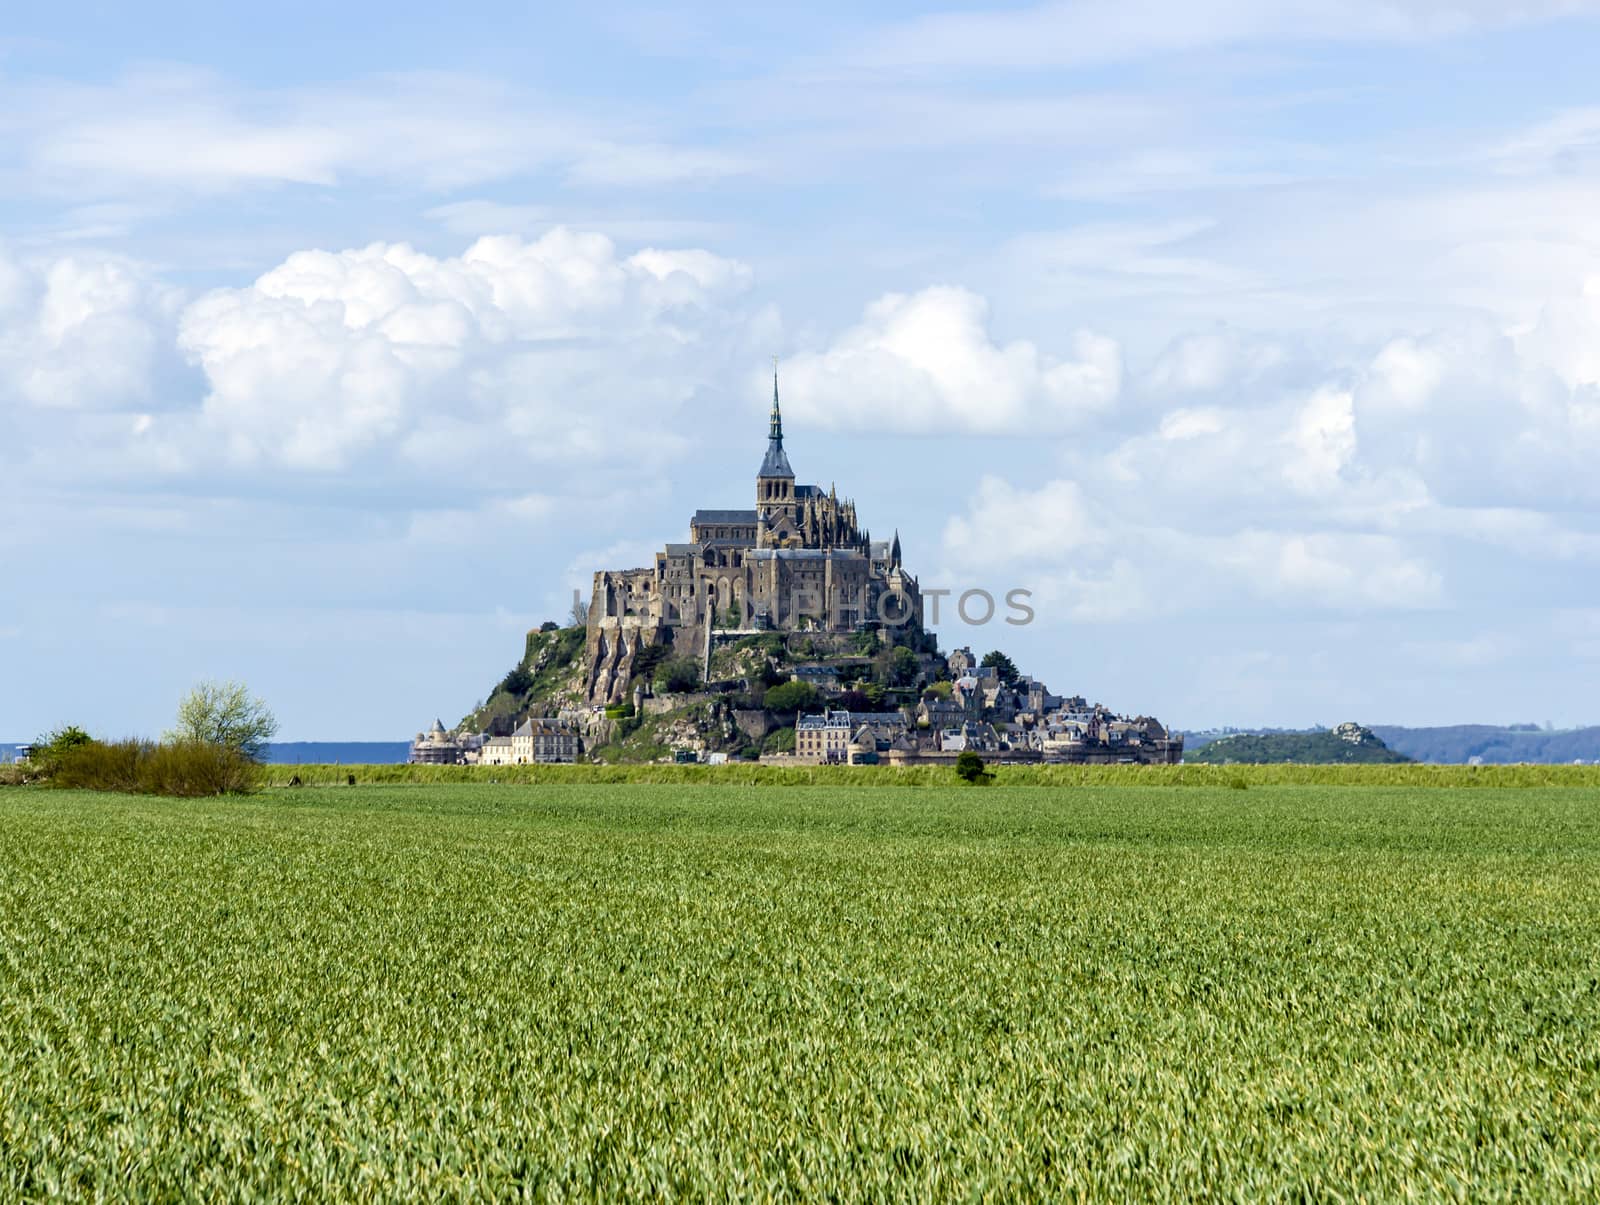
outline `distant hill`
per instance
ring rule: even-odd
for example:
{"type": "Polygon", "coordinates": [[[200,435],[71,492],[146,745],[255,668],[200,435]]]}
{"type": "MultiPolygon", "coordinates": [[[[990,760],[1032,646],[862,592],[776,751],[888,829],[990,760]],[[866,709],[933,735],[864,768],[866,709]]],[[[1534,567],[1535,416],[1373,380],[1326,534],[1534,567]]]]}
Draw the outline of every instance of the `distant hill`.
{"type": "Polygon", "coordinates": [[[1219,737],[1185,753],[1185,762],[1199,764],[1254,764],[1291,762],[1305,764],[1360,763],[1402,763],[1414,759],[1391,749],[1372,730],[1353,723],[1345,723],[1333,729],[1298,732],[1241,733],[1219,737]]]}
{"type": "Polygon", "coordinates": [[[1374,726],[1373,730],[1390,747],[1417,761],[1440,763],[1466,763],[1478,757],[1484,764],[1600,762],[1600,726],[1558,731],[1542,729],[1530,724],[1509,726],[1473,725],[1421,728],[1374,726]]]}

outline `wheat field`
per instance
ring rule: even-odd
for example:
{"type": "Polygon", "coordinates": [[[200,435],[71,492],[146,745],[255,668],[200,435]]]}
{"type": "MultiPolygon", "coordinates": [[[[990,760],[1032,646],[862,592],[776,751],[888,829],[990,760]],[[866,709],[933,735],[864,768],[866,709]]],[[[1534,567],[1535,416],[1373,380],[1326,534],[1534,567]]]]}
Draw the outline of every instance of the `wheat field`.
{"type": "Polygon", "coordinates": [[[932,1200],[1220,1197],[1225,1199],[1594,1197],[1600,1183],[1600,792],[1588,786],[1519,789],[1257,784],[1247,789],[1121,785],[998,788],[581,784],[312,787],[234,799],[177,801],[31,789],[0,791],[0,1195],[7,1198],[374,1199],[807,1198],[932,1200]]]}

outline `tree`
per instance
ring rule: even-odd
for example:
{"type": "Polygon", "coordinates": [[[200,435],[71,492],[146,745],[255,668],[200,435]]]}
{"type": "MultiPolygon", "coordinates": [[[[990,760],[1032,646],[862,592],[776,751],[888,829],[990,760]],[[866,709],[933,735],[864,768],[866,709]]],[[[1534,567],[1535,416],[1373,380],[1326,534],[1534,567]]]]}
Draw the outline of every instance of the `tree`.
{"type": "Polygon", "coordinates": [[[560,625],[551,620],[546,620],[540,624],[539,630],[542,634],[559,630],[560,625]]]}
{"type": "Polygon", "coordinates": [[[872,700],[863,692],[859,690],[849,690],[840,694],[837,699],[837,707],[853,712],[864,712],[873,710],[872,700]]]}
{"type": "Polygon", "coordinates": [[[263,700],[251,696],[243,682],[207,682],[197,685],[180,704],[174,729],[164,735],[164,740],[175,743],[194,742],[220,746],[253,761],[260,761],[265,757],[268,744],[279,728],[277,722],[263,700]]]}
{"type": "Polygon", "coordinates": [[[920,671],[920,663],[914,651],[903,646],[897,646],[890,652],[885,669],[885,678],[888,685],[902,687],[911,685],[916,679],[920,671]]]}
{"type": "Polygon", "coordinates": [[[941,680],[929,684],[923,691],[925,697],[935,698],[948,700],[951,696],[953,691],[953,684],[947,680],[941,680]]]}
{"type": "Polygon", "coordinates": [[[589,608],[589,601],[585,600],[575,591],[572,606],[569,613],[571,626],[580,627],[587,627],[589,608]]]}
{"type": "Polygon", "coordinates": [[[669,655],[670,649],[668,645],[654,644],[639,649],[632,660],[632,677],[653,680],[656,672],[669,655]]]}
{"type": "Polygon", "coordinates": [[[967,782],[975,785],[989,781],[994,776],[986,771],[985,764],[979,754],[971,750],[964,750],[958,756],[955,767],[955,771],[958,777],[967,782]]]}
{"type": "Polygon", "coordinates": [[[995,668],[1001,681],[1007,685],[1013,685],[1021,674],[1010,657],[998,650],[993,650],[983,656],[979,666],[995,668]]]}
{"type": "Polygon", "coordinates": [[[500,684],[499,690],[509,695],[520,697],[532,689],[534,685],[534,676],[524,665],[519,663],[506,676],[500,684]]]}
{"type": "Polygon", "coordinates": [[[815,688],[809,683],[797,679],[770,688],[765,692],[764,705],[769,710],[781,713],[800,711],[815,705],[817,696],[815,688]]]}
{"type": "Polygon", "coordinates": [[[690,691],[701,684],[701,663],[693,657],[677,656],[663,661],[657,671],[653,686],[657,693],[672,693],[690,691]]]}

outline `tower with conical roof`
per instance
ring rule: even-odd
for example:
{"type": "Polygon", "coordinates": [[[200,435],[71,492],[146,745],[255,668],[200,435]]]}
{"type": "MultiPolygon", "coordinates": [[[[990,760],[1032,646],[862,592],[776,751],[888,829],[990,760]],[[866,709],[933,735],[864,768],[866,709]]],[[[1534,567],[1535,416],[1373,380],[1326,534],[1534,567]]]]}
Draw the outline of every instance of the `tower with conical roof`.
{"type": "Polygon", "coordinates": [[[776,518],[779,513],[793,513],[795,498],[795,478],[784,450],[776,361],[774,367],[772,406],[769,419],[769,444],[758,474],[756,508],[759,515],[766,518],[776,518]]]}

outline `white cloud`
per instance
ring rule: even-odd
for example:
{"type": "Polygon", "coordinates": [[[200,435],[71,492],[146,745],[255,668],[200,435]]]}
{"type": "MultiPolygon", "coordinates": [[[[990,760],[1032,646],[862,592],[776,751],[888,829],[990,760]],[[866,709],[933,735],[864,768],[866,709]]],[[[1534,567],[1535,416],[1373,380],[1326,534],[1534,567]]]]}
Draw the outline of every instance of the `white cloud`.
{"type": "MultiPolygon", "coordinates": [[[[662,396],[662,382],[630,386],[631,396],[609,396],[604,416],[581,404],[601,382],[620,380],[627,366],[696,341],[696,322],[747,285],[749,269],[704,251],[645,251],[623,258],[606,237],[557,229],[530,243],[510,236],[481,238],[458,257],[435,258],[403,245],[375,244],[357,251],[296,253],[247,288],[218,290],[194,302],[182,316],[181,343],[209,378],[202,425],[239,462],[269,461],[306,469],[334,470],[374,446],[393,442],[427,452],[408,437],[424,429],[451,442],[440,426],[460,425],[457,442],[474,449],[510,436],[555,449],[604,454],[603,440],[585,445],[587,432],[648,414],[662,396]],[[597,351],[596,345],[622,349],[622,356],[597,351]]],[[[681,397],[686,387],[681,375],[664,387],[681,397]]]]}
{"type": "Polygon", "coordinates": [[[888,294],[868,306],[860,323],[838,336],[826,350],[793,355],[783,367],[794,411],[801,421],[820,427],[852,429],[889,427],[905,432],[989,434],[1062,431],[1111,406],[1119,394],[1122,372],[1121,352],[1114,339],[1082,330],[1068,336],[1069,358],[1057,358],[1024,339],[998,345],[989,334],[987,301],[962,288],[932,287],[913,294],[888,294]]]}
{"type": "Polygon", "coordinates": [[[1055,562],[1083,547],[1100,543],[1104,534],[1078,483],[1068,480],[1053,481],[1036,490],[1021,489],[996,476],[982,476],[965,513],[952,516],[944,530],[944,550],[964,566],[982,569],[1028,562],[1055,562]]]}
{"type": "Polygon", "coordinates": [[[1262,41],[1416,42],[1554,19],[1596,8],[1583,0],[1548,0],[1509,7],[1498,0],[1314,0],[1310,3],[1283,4],[1267,0],[1241,0],[1222,6],[1193,6],[1165,0],[1078,0],[996,12],[955,12],[915,18],[885,33],[848,58],[877,70],[1036,70],[1111,62],[1262,41]]]}
{"type": "Polygon", "coordinates": [[[1302,607],[1359,610],[1404,610],[1435,605],[1442,599],[1442,576],[1398,540],[1380,535],[1327,532],[1299,533],[1247,531],[1211,545],[1246,589],[1269,599],[1286,601],[1302,607]]]}
{"type": "Polygon", "coordinates": [[[1348,391],[1325,388],[1316,392],[1301,406],[1284,441],[1284,477],[1298,492],[1313,496],[1326,495],[1338,489],[1342,474],[1356,453],[1357,445],[1352,395],[1348,391]]]}
{"type": "Polygon", "coordinates": [[[121,408],[150,401],[157,372],[172,362],[171,333],[179,292],[151,276],[141,265],[120,257],[89,252],[36,261],[12,261],[0,248],[0,406],[15,402],[56,409],[121,408]]]}
{"type": "Polygon", "coordinates": [[[191,68],[167,67],[131,72],[112,82],[95,85],[45,80],[12,80],[7,87],[12,106],[33,116],[10,132],[11,153],[41,187],[71,193],[213,193],[276,183],[330,188],[357,179],[386,179],[442,192],[544,170],[563,170],[574,182],[614,188],[712,180],[749,170],[749,161],[737,155],[650,138],[631,139],[591,118],[563,111],[517,88],[464,75],[427,71],[387,75],[316,87],[253,90],[191,68]]]}

